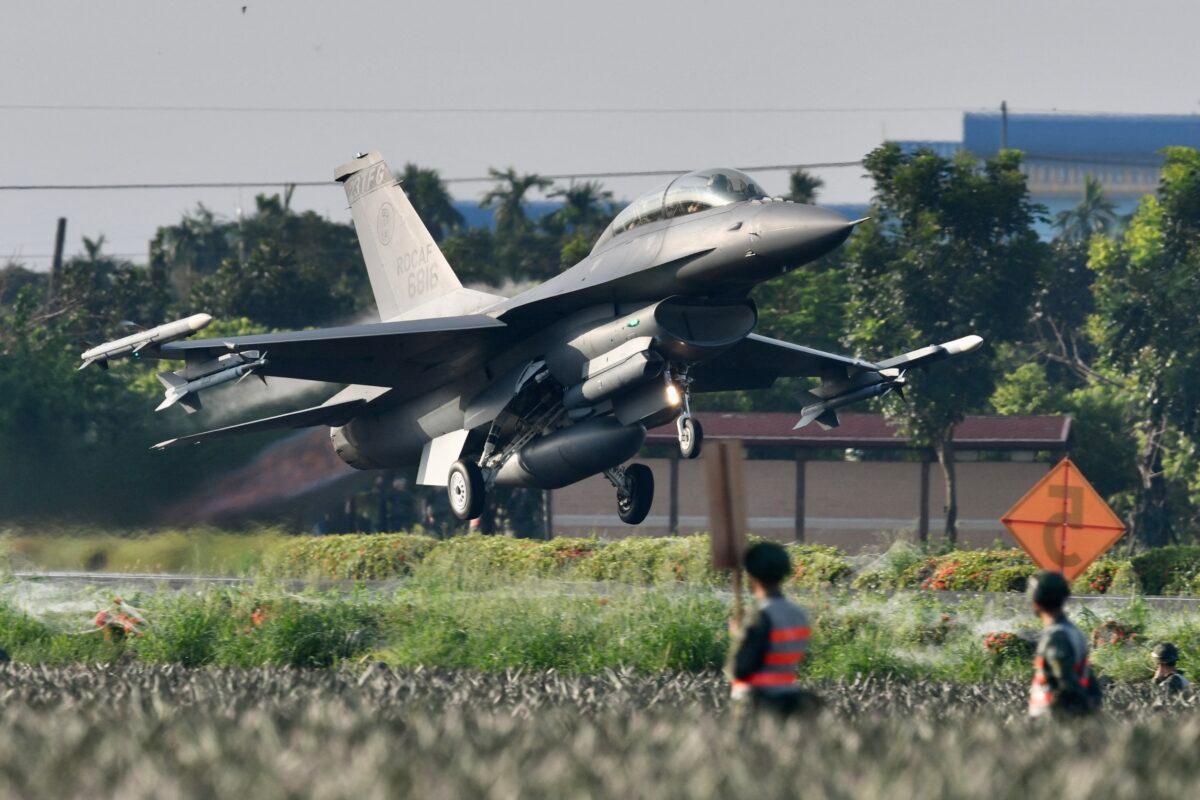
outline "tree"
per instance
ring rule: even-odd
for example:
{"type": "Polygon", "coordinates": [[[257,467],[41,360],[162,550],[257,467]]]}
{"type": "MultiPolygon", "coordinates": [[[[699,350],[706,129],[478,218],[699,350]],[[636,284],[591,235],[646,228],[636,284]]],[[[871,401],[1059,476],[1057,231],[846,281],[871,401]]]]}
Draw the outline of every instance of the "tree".
{"type": "Polygon", "coordinates": [[[1075,208],[1062,211],[1055,218],[1055,224],[1064,239],[1075,242],[1087,242],[1095,233],[1109,235],[1117,228],[1119,221],[1115,204],[1104,195],[1101,183],[1095,176],[1088,173],[1085,177],[1084,195],[1081,201],[1075,208]]]}
{"type": "Polygon", "coordinates": [[[189,306],[226,319],[245,317],[273,329],[299,329],[311,325],[314,320],[349,316],[355,310],[350,298],[331,292],[324,275],[319,271],[298,266],[293,252],[264,239],[241,261],[231,258],[226,260],[216,272],[197,283],[190,298],[189,306]]]}
{"type": "Polygon", "coordinates": [[[528,227],[528,221],[524,209],[525,195],[532,189],[542,190],[552,185],[552,181],[531,173],[518,174],[514,168],[510,167],[502,171],[489,167],[489,176],[497,181],[497,185],[487,192],[480,202],[480,206],[494,210],[497,235],[507,236],[524,232],[528,227]]]}
{"type": "Polygon", "coordinates": [[[847,246],[847,273],[851,295],[849,307],[850,343],[874,355],[891,354],[976,333],[985,338],[981,351],[937,365],[933,370],[909,375],[910,402],[893,401],[885,406],[886,413],[917,443],[934,449],[946,483],[945,538],[951,545],[957,541],[957,502],[953,444],[953,429],[968,412],[984,408],[995,387],[995,346],[1024,333],[1045,258],[1045,247],[1032,228],[1039,208],[1030,202],[1018,152],[1007,150],[982,164],[965,155],[949,161],[927,150],[905,155],[896,144],[888,144],[868,154],[864,163],[876,186],[871,221],[861,226],[847,246]]]}
{"type": "Polygon", "coordinates": [[[546,219],[560,230],[573,233],[577,232],[596,237],[608,224],[614,216],[612,192],[604,189],[600,181],[585,181],[577,183],[572,181],[566,188],[558,188],[547,195],[552,198],[562,198],[563,206],[546,219]]]}
{"type": "Polygon", "coordinates": [[[437,170],[421,168],[411,163],[406,163],[402,172],[396,174],[404,192],[435,241],[441,242],[448,233],[464,226],[464,218],[454,205],[453,200],[437,170]]]}
{"type": "Polygon", "coordinates": [[[1123,396],[1138,443],[1136,462],[1140,481],[1132,515],[1132,530],[1141,544],[1156,546],[1168,543],[1173,535],[1167,464],[1172,449],[1193,443],[1200,432],[1200,287],[1200,150],[1179,147],[1166,149],[1166,159],[1157,196],[1144,199],[1123,235],[1117,240],[1093,238],[1089,264],[1095,272],[1095,314],[1088,325],[1097,350],[1100,376],[1123,396]]]}
{"type": "Polygon", "coordinates": [[[803,169],[796,169],[789,175],[789,192],[785,197],[797,203],[814,204],[819,190],[825,185],[822,179],[803,169]]]}

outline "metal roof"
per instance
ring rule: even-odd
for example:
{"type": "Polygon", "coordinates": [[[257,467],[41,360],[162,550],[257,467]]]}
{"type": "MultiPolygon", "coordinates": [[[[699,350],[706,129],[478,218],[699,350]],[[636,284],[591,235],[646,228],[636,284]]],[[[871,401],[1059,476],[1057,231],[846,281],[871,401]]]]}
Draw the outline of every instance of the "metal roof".
{"type": "MultiPolygon", "coordinates": [[[[840,414],[840,427],[824,430],[815,424],[799,430],[792,429],[799,416],[795,413],[701,412],[694,415],[701,421],[706,439],[738,439],[750,446],[777,446],[806,449],[909,449],[913,446],[882,415],[855,413],[840,414]]],[[[968,416],[955,430],[954,443],[958,449],[968,450],[1067,450],[1070,442],[1072,419],[1069,415],[1028,415],[994,416],[968,416]]],[[[674,422],[649,431],[648,441],[655,444],[673,442],[676,437],[674,422]]]]}

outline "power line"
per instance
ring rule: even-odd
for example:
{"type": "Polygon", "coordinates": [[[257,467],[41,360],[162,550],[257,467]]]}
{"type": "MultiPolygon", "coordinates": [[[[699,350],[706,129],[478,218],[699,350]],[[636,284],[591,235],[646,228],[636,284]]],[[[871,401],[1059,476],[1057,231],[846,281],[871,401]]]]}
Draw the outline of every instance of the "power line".
{"type": "Polygon", "coordinates": [[[983,111],[985,107],[941,106],[813,107],[778,106],[645,107],[629,106],[562,107],[552,106],[530,107],[448,107],[426,106],[373,107],[337,106],[257,106],[187,105],[84,104],[0,104],[0,110],[9,111],[126,112],[175,113],[197,112],[212,113],[427,115],[642,115],[651,116],[737,114],[789,114],[921,113],[983,111]]]}
{"type": "MultiPolygon", "coordinates": [[[[510,106],[480,107],[456,106],[311,106],[132,104],[18,103],[0,103],[0,111],[126,112],[149,113],[298,114],[413,115],[505,116],[538,115],[623,115],[656,116],[747,114],[766,115],[940,113],[978,112],[998,113],[994,106],[929,105],[923,106],[689,106],[667,107],[625,106],[510,106]]],[[[1124,116],[1129,112],[1051,107],[1018,108],[1015,113],[1098,116],[1124,116]]],[[[1196,115],[1194,108],[1181,112],[1134,113],[1134,117],[1161,115],[1175,116],[1196,115]]]]}
{"type": "MultiPolygon", "coordinates": [[[[318,187],[337,188],[339,184],[329,181],[264,180],[260,181],[189,182],[156,182],[109,184],[18,184],[0,185],[0,191],[88,190],[210,189],[237,188],[258,188],[276,186],[318,187]]],[[[586,172],[551,174],[538,173],[541,177],[552,180],[574,180],[608,178],[652,177],[680,175],[690,171],[686,169],[670,170],[617,171],[603,172],[586,172]]],[[[861,160],[739,167],[742,171],[753,172],[788,171],[798,169],[819,169],[853,167],[861,165],[861,160]]],[[[493,176],[442,178],[444,184],[489,183],[498,180],[493,176]]]]}
{"type": "MultiPolygon", "coordinates": [[[[74,191],[115,190],[245,189],[272,187],[303,187],[334,188],[339,185],[331,181],[295,180],[263,180],[259,181],[157,182],[99,184],[14,184],[0,185],[0,191],[45,191],[68,190],[74,191]]],[[[1054,155],[1025,153],[1026,162],[1077,164],[1096,166],[1141,167],[1157,167],[1161,164],[1150,158],[1125,158],[1054,155]]],[[[690,171],[685,169],[660,170],[554,173],[536,173],[549,180],[578,180],[614,178],[659,177],[680,175],[690,171]]],[[[862,160],[838,161],[746,166],[736,168],[746,172],[764,172],[845,168],[862,166],[862,160]]],[[[492,183],[497,180],[495,176],[443,177],[442,184],[492,183]]]]}

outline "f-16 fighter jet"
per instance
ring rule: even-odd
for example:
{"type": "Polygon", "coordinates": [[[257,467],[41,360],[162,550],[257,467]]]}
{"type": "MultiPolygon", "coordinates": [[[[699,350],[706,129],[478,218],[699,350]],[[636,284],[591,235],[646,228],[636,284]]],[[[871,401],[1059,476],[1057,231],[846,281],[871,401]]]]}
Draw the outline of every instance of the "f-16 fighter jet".
{"type": "Polygon", "coordinates": [[[977,348],[980,338],[972,336],[875,363],[754,335],[758,312],[748,294],[753,285],[798,267],[840,246],[856,224],[829,210],[770,197],[749,176],[732,169],[708,169],[682,175],[627,206],[597,240],[590,256],[553,278],[510,299],[464,288],[379,153],[369,151],[337,169],[333,177],[344,185],[381,321],[345,327],[195,341],[185,340],[199,319],[170,323],[133,343],[85,352],[84,359],[114,358],[136,348],[139,359],[185,359],[185,369],[161,375],[168,392],[161,409],[178,401],[190,411],[198,408],[201,389],[254,374],[347,384],[320,406],[168,440],[157,448],[270,429],[328,426],[337,456],[360,470],[418,465],[418,483],[447,487],[452,512],[463,520],[479,517],[492,486],[557,489],[602,472],[614,487],[619,516],[625,523],[639,524],[650,510],[654,488],[648,466],[627,463],[641,450],[648,428],[675,421],[681,456],[694,459],[701,450],[702,428],[689,409],[694,392],[765,388],[784,375],[819,378],[819,386],[798,398],[799,425],[837,426],[837,408],[901,388],[906,370],[977,348]]]}

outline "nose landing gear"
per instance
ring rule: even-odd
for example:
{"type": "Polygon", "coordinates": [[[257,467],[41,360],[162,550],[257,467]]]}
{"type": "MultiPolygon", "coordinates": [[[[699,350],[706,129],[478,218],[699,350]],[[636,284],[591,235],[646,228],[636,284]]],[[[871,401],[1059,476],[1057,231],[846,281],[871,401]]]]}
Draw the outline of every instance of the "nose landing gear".
{"type": "Polygon", "coordinates": [[[685,459],[694,459],[699,457],[703,441],[703,428],[700,421],[685,412],[677,420],[678,443],[681,457],[685,459]]]}
{"type": "Polygon", "coordinates": [[[691,381],[685,372],[678,378],[683,388],[681,401],[682,409],[680,415],[676,418],[678,443],[681,457],[690,460],[700,457],[703,438],[703,429],[699,421],[690,412],[690,389],[691,381]]]}

